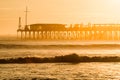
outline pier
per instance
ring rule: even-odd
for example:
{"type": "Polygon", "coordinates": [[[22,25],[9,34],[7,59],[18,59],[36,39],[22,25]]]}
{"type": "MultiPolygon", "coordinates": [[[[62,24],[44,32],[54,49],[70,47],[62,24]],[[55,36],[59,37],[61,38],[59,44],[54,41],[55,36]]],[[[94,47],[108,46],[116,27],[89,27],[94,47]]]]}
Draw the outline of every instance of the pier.
{"type": "Polygon", "coordinates": [[[17,35],[18,39],[25,40],[112,40],[110,41],[116,40],[120,40],[120,24],[94,24],[88,23],[87,25],[81,24],[83,23],[79,24],[32,24],[28,25],[27,23],[28,23],[28,8],[26,5],[25,18],[25,25],[23,28],[21,25],[21,18],[19,18],[19,23],[17,31],[17,35]]]}
{"type": "MultiPolygon", "coordinates": [[[[82,24],[68,24],[70,25],[66,24],[36,24],[26,25],[23,27],[22,28],[20,24],[19,24],[18,31],[17,29],[18,38],[22,40],[120,40],[120,24],[90,24],[90,23],[86,25],[82,24]]],[[[19,18],[19,23],[22,23],[20,21],[20,20],[19,18]]]]}

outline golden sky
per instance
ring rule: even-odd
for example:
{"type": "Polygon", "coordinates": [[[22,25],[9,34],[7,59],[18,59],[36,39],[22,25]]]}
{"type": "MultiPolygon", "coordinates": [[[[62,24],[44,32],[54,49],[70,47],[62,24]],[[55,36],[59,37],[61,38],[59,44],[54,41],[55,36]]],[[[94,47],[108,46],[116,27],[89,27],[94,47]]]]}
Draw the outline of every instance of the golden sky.
{"type": "Polygon", "coordinates": [[[24,13],[26,5],[30,6],[29,7],[29,11],[30,11],[28,15],[29,15],[29,19],[28,23],[30,24],[35,23],[83,23],[81,22],[86,23],[90,22],[93,23],[120,23],[120,0],[0,0],[0,35],[7,34],[15,34],[18,26],[18,18],[21,17],[22,17],[22,26],[24,26],[25,19],[25,13],[24,13]]]}

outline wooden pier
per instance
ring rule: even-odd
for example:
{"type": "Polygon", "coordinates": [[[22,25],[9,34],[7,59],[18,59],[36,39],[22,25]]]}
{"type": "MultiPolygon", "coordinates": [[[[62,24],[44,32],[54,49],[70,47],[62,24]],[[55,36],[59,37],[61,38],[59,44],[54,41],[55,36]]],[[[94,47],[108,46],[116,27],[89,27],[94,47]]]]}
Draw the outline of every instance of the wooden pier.
{"type": "Polygon", "coordinates": [[[23,28],[21,25],[21,18],[19,18],[19,24],[17,32],[17,35],[18,39],[25,40],[120,40],[120,24],[94,24],[88,23],[87,25],[81,24],[69,24],[71,25],[65,24],[33,24],[29,25],[27,24],[28,22],[28,14],[26,14],[30,11],[28,11],[28,7],[26,5],[25,18],[25,25],[23,28]]]}
{"type": "Polygon", "coordinates": [[[18,31],[17,29],[18,38],[24,40],[120,40],[120,24],[90,24],[86,25],[80,24],[69,24],[71,25],[63,24],[30,24],[32,25],[27,25],[24,27],[22,29],[20,25],[18,31]]]}
{"type": "Polygon", "coordinates": [[[26,5],[25,18],[25,25],[23,28],[21,25],[21,18],[19,18],[19,25],[17,31],[17,35],[18,39],[25,40],[120,40],[120,24],[94,24],[88,23],[87,25],[81,24],[69,24],[71,25],[65,24],[33,24],[29,25],[27,24],[28,22],[28,8],[26,5]]]}

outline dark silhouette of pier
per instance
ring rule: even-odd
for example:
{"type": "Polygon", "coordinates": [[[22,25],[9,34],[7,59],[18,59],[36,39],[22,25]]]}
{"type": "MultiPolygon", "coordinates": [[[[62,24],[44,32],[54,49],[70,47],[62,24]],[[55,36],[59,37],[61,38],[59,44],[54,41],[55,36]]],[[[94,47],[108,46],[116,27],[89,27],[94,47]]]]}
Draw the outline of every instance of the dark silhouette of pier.
{"type": "Polygon", "coordinates": [[[26,25],[23,27],[20,26],[21,22],[20,20],[22,19],[19,19],[19,27],[17,31],[18,35],[18,39],[19,38],[23,40],[46,40],[44,39],[49,40],[120,40],[120,24],[92,24],[88,23],[87,25],[81,24],[69,24],[71,25],[65,24],[36,24],[26,25]]]}
{"type": "Polygon", "coordinates": [[[68,24],[70,25],[66,24],[31,24],[29,25],[27,24],[28,22],[28,6],[26,6],[25,17],[25,25],[23,28],[21,25],[21,18],[19,18],[19,25],[17,31],[18,38],[24,40],[120,40],[120,24],[94,24],[88,23],[87,25],[81,24],[68,24]]]}

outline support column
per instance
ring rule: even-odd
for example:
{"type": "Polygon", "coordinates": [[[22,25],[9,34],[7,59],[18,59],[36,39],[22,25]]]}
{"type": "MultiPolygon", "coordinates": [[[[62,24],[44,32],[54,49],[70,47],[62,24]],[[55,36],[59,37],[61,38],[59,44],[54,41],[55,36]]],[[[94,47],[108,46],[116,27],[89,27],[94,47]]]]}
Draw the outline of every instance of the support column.
{"type": "Polygon", "coordinates": [[[33,31],[33,39],[35,39],[35,31],[33,31]]]}
{"type": "Polygon", "coordinates": [[[21,41],[23,38],[23,31],[21,31],[21,41]]]}
{"type": "Polygon", "coordinates": [[[37,31],[37,39],[39,39],[39,31],[37,31]]]}
{"type": "Polygon", "coordinates": [[[31,39],[31,31],[29,31],[29,39],[31,39]]]}

